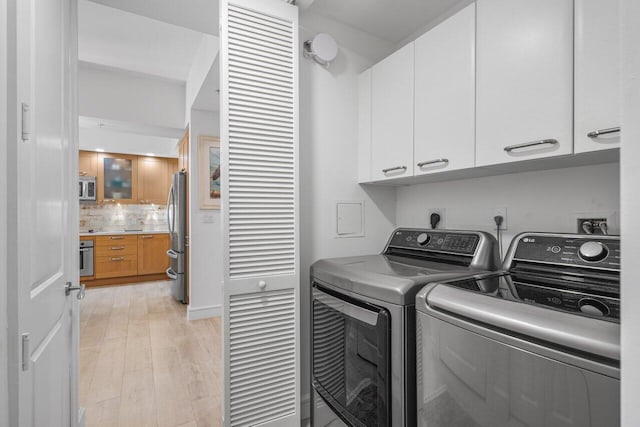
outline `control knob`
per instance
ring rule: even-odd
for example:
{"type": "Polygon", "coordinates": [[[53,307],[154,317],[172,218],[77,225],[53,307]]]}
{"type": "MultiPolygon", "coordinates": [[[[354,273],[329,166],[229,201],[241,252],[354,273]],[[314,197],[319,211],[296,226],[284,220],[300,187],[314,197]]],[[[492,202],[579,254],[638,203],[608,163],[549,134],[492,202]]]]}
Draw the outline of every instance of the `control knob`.
{"type": "Polygon", "coordinates": [[[579,249],[579,256],[585,261],[592,262],[596,262],[600,261],[604,259],[608,256],[608,249],[603,243],[593,241],[589,241],[581,245],[579,249]]]}
{"type": "Polygon", "coordinates": [[[428,244],[431,239],[430,235],[427,233],[422,233],[418,235],[416,239],[418,244],[421,246],[424,246],[428,244]]]}
{"type": "Polygon", "coordinates": [[[579,301],[578,306],[582,313],[589,314],[595,316],[607,316],[610,314],[610,310],[608,306],[602,302],[591,298],[584,298],[579,301]]]}

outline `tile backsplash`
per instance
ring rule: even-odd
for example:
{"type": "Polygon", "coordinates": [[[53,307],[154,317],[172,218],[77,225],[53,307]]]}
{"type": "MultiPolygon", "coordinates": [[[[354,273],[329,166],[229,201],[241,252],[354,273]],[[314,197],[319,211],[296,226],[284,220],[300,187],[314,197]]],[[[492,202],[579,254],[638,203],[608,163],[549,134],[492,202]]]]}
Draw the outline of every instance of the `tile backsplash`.
{"type": "Polygon", "coordinates": [[[116,204],[100,205],[80,204],[79,223],[80,232],[86,232],[90,230],[97,232],[122,231],[124,229],[142,229],[145,231],[167,231],[165,205],[123,205],[116,204]]]}

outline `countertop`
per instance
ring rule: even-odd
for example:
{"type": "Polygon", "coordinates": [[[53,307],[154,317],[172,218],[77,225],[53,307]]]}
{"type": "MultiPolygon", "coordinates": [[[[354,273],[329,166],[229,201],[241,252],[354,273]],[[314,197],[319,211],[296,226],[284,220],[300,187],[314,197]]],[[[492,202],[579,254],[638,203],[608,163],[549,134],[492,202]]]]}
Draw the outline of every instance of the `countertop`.
{"type": "Polygon", "coordinates": [[[130,235],[153,234],[169,234],[169,230],[146,230],[126,231],[111,231],[87,232],[79,232],[81,237],[93,236],[116,235],[130,235]]]}

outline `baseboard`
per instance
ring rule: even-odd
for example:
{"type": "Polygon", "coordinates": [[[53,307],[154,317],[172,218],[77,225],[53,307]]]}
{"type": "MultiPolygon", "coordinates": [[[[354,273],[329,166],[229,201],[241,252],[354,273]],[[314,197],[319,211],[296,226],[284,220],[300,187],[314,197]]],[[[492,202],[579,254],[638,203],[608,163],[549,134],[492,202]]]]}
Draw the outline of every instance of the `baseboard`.
{"type": "Polygon", "coordinates": [[[194,307],[189,306],[187,309],[187,320],[196,320],[215,317],[222,315],[222,305],[214,305],[216,306],[194,307]]]}
{"type": "Polygon", "coordinates": [[[78,427],[85,427],[86,425],[86,411],[84,407],[80,407],[79,412],[78,423],[78,427]]]}
{"type": "MultiPolygon", "coordinates": [[[[310,406],[311,404],[310,399],[311,401],[310,393],[306,393],[301,396],[301,419],[302,421],[309,420],[311,415],[310,412],[310,406]]],[[[304,423],[302,425],[306,425],[304,423]]]]}

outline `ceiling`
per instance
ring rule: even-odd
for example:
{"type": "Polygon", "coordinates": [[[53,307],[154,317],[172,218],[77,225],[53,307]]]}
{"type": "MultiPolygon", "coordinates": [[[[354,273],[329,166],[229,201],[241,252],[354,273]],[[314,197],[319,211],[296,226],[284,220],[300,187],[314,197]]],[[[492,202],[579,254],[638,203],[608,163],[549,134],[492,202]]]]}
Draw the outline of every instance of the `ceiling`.
{"type": "Polygon", "coordinates": [[[79,60],[114,68],[126,70],[179,81],[186,81],[197,50],[203,38],[203,34],[193,30],[153,19],[86,0],[79,0],[79,27],[78,50],[79,60]]]}
{"type": "Polygon", "coordinates": [[[337,21],[341,23],[395,44],[401,43],[431,23],[440,19],[462,3],[468,3],[472,1],[458,0],[316,0],[307,8],[308,12],[320,15],[337,21]]]}
{"type": "Polygon", "coordinates": [[[218,0],[92,0],[93,2],[119,9],[160,21],[179,26],[207,34],[218,35],[219,29],[219,4],[218,0]]]}

